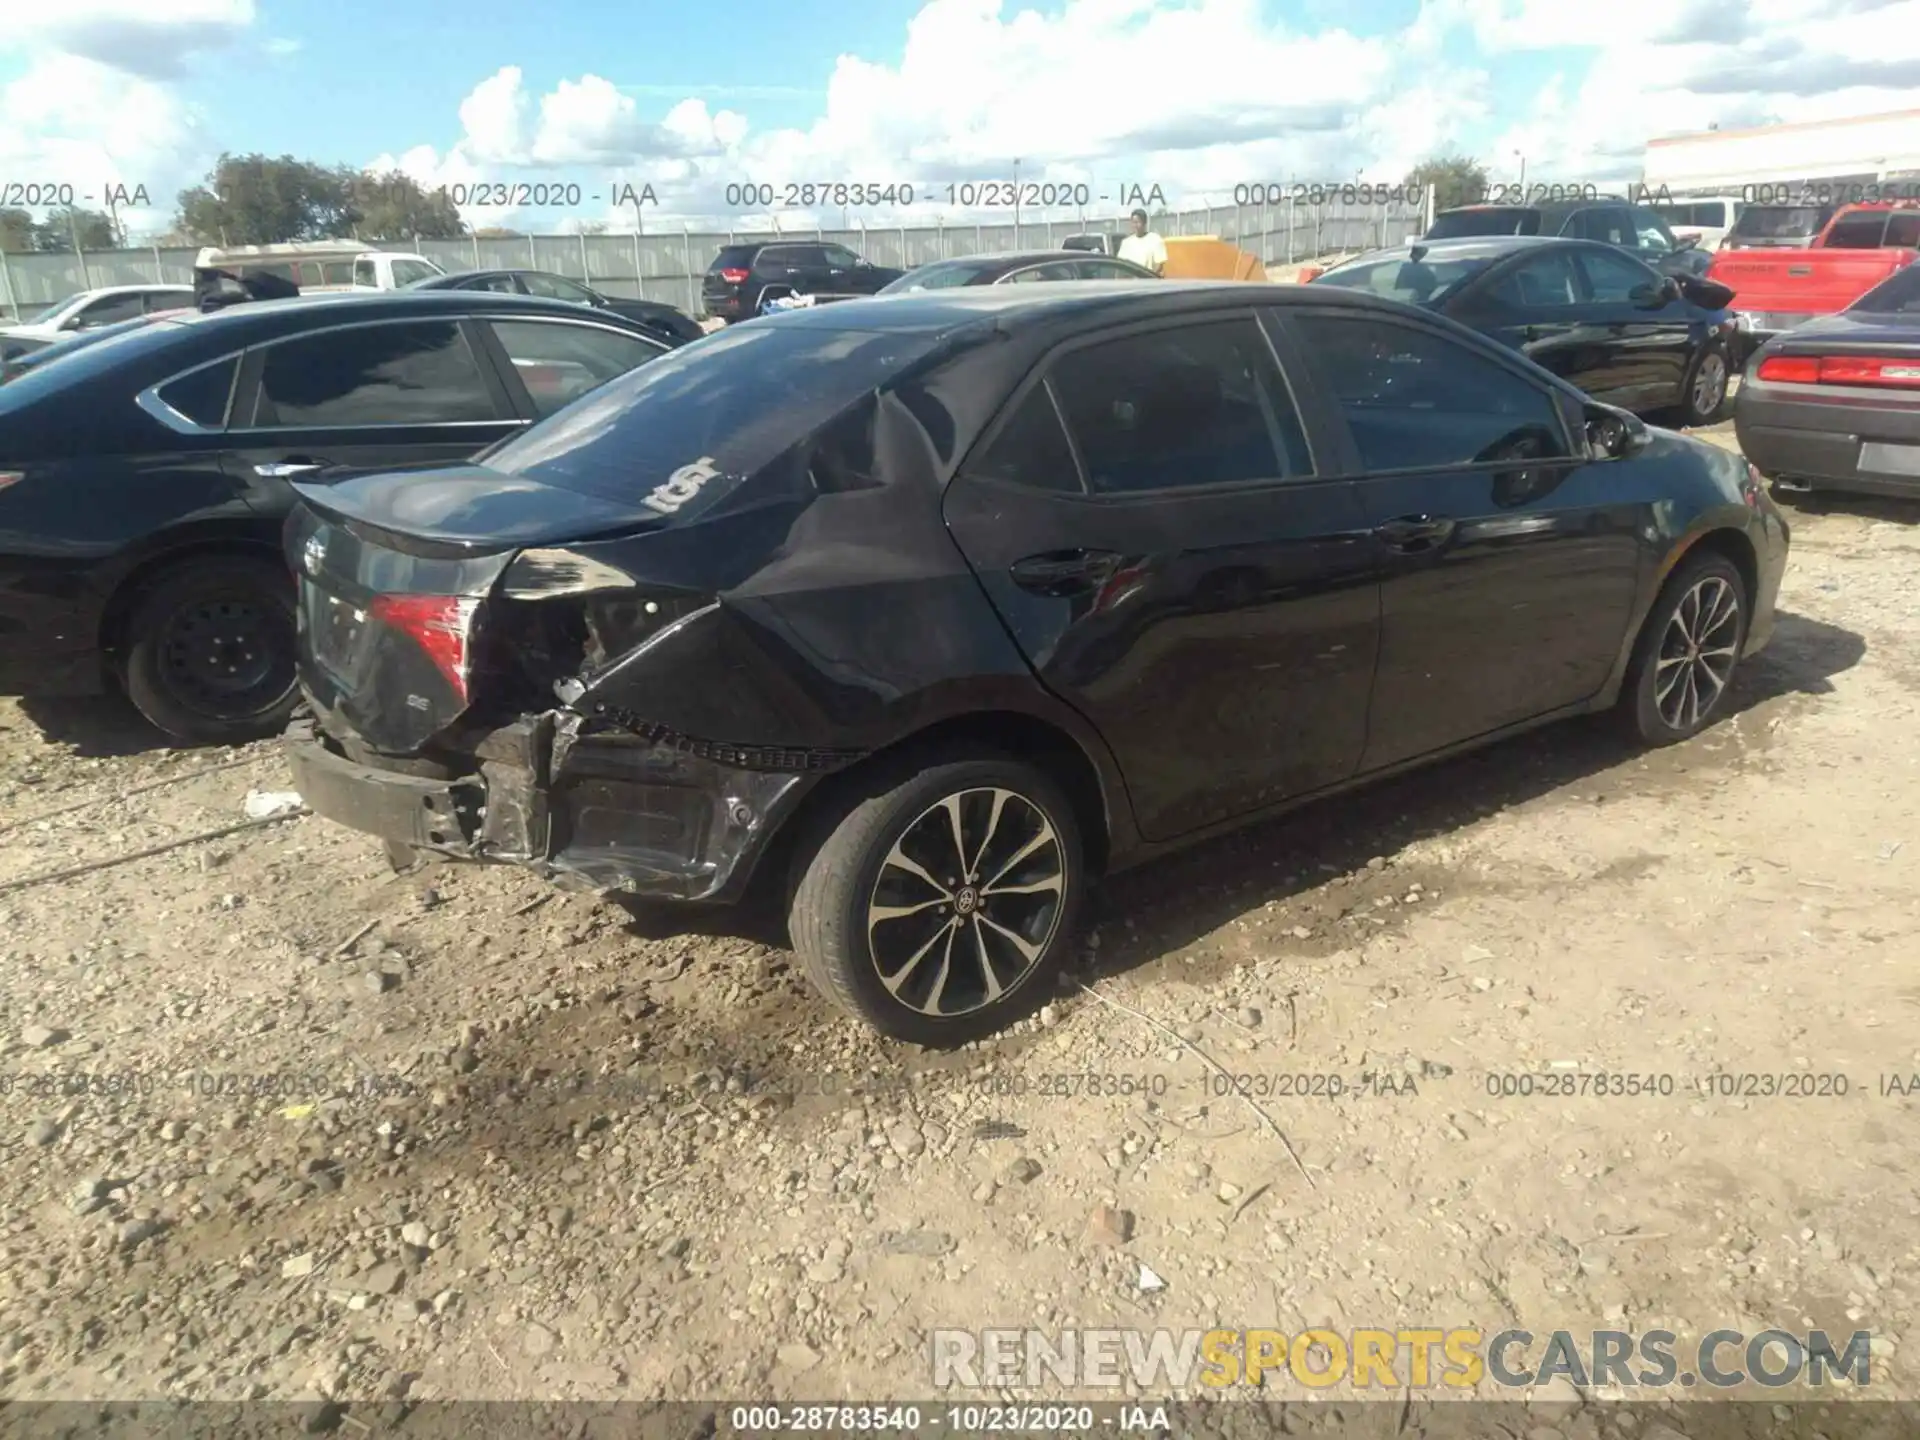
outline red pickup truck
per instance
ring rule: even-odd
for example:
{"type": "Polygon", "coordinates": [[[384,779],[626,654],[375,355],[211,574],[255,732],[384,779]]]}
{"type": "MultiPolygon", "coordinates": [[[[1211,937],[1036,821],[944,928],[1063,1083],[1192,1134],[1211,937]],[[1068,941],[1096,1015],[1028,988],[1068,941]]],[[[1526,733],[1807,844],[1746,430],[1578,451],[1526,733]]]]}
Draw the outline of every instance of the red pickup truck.
{"type": "Polygon", "coordinates": [[[1738,320],[1755,345],[1771,335],[1790,330],[1812,318],[1844,310],[1868,290],[1913,261],[1920,252],[1920,204],[1905,200],[1847,205],[1839,209],[1806,249],[1726,249],[1715,253],[1705,277],[1734,291],[1738,320]]]}

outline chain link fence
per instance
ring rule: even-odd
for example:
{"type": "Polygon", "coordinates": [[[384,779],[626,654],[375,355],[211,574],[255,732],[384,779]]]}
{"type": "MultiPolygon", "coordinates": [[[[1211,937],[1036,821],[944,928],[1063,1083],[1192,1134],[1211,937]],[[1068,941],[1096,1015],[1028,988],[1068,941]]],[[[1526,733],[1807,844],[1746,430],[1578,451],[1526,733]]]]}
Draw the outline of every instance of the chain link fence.
{"type": "MultiPolygon", "coordinates": [[[[1124,218],[1079,218],[1024,221],[822,228],[789,226],[759,230],[680,230],[625,234],[573,234],[370,243],[368,248],[419,253],[449,271],[503,268],[543,270],[581,280],[611,296],[664,301],[699,315],[701,279],[721,245],[795,239],[841,243],[881,266],[905,268],[963,255],[1054,249],[1075,233],[1124,233],[1124,218]]],[[[1424,229],[1424,203],[1396,198],[1384,204],[1330,199],[1321,203],[1287,200],[1272,204],[1181,209],[1154,219],[1161,235],[1213,235],[1257,256],[1271,269],[1404,242],[1424,229]]],[[[148,247],[72,253],[0,253],[0,312],[16,320],[83,290],[108,286],[160,283],[191,284],[196,247],[148,247]]]]}

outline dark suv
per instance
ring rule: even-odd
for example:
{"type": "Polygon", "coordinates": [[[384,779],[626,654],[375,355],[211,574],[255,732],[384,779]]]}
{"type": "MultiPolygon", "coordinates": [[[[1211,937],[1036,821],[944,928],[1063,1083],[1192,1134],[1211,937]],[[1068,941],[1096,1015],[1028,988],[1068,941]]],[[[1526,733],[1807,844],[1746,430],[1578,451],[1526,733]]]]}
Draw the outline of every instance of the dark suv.
{"type": "Polygon", "coordinates": [[[1703,273],[1710,257],[1677,238],[1662,217],[1652,209],[1612,196],[1568,201],[1545,201],[1531,205],[1479,204],[1451,208],[1437,215],[1425,238],[1434,240],[1514,235],[1580,238],[1601,242],[1628,251],[1663,273],[1696,276],[1703,273]]]}
{"type": "Polygon", "coordinates": [[[874,294],[905,272],[898,269],[877,266],[842,245],[817,241],[723,245],[703,281],[703,302],[708,315],[732,322],[762,314],[765,301],[797,295],[833,300],[874,294]]]}

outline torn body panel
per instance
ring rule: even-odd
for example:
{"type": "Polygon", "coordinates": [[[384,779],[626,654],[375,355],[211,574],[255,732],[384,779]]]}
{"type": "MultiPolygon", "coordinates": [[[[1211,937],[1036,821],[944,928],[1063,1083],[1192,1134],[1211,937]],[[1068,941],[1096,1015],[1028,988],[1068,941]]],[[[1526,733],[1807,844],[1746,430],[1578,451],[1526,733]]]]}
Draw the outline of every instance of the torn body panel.
{"type": "Polygon", "coordinates": [[[593,888],[684,900],[731,900],[743,890],[762,846],[819,777],[820,771],[746,769],[689,752],[675,737],[655,739],[563,709],[526,717],[480,738],[470,772],[448,777],[407,774],[350,758],[309,719],[296,719],[286,738],[296,785],[316,813],[354,828],[456,859],[522,864],[549,879],[579,881],[593,888]]]}

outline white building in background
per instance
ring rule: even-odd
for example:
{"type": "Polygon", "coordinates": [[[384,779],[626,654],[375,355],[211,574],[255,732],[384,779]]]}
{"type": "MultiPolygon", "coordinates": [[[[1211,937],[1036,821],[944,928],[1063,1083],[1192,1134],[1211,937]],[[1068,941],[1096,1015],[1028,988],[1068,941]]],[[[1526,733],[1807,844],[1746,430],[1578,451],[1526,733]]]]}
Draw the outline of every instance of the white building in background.
{"type": "Polygon", "coordinates": [[[1695,133],[1649,141],[1645,148],[1643,182],[1651,191],[1665,187],[1670,194],[1756,196],[1745,187],[1860,184],[1898,180],[1920,182],[1920,109],[1854,118],[1695,133]]]}

